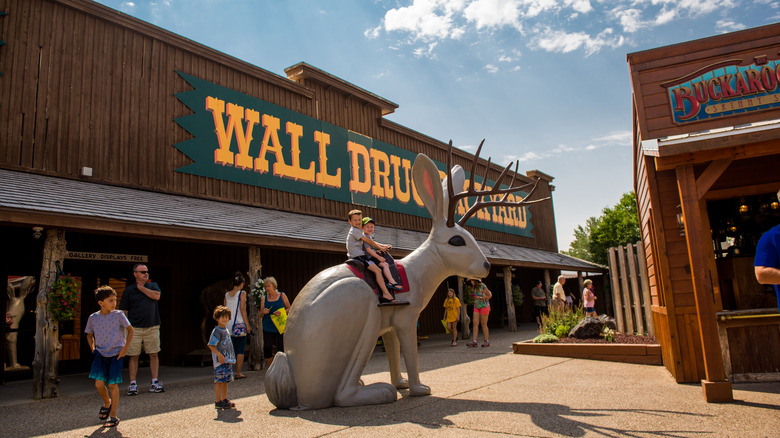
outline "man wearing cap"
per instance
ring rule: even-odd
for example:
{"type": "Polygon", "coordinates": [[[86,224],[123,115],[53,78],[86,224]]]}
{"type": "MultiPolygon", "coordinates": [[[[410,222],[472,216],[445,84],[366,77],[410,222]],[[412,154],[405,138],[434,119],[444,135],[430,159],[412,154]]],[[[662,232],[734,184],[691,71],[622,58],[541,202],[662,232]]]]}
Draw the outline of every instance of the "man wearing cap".
{"type": "MultiPolygon", "coordinates": [[[[779,309],[780,307],[780,225],[777,225],[764,233],[758,243],[756,249],[756,255],[754,261],[754,268],[757,281],[762,284],[774,285],[779,309]]],[[[780,190],[777,195],[780,202],[780,190]]]]}

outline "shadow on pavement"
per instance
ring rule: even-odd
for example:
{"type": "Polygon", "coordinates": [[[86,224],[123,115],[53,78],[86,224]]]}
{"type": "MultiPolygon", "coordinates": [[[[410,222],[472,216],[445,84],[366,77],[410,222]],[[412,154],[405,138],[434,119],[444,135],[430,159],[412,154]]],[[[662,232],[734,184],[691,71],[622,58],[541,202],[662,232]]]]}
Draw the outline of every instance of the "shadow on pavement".
{"type": "MultiPolygon", "coordinates": [[[[701,430],[669,430],[659,429],[635,430],[612,427],[598,426],[588,423],[589,418],[612,416],[616,413],[656,416],[662,418],[670,416],[688,416],[701,419],[702,415],[676,411],[636,409],[613,410],[583,409],[572,409],[562,404],[538,403],[521,403],[429,397],[424,409],[419,406],[395,411],[388,415],[374,418],[369,425],[379,426],[410,422],[432,429],[438,429],[443,427],[460,426],[448,418],[471,413],[477,415],[488,412],[512,413],[529,416],[534,425],[550,433],[563,436],[578,437],[591,433],[614,437],[666,436],[671,437],[689,437],[693,434],[701,434],[701,430]]],[[[309,421],[346,427],[355,426],[352,420],[359,416],[359,410],[364,411],[367,406],[349,408],[330,408],[318,411],[300,411],[272,410],[269,415],[280,417],[295,417],[309,421]]],[[[521,424],[517,422],[502,421],[500,426],[493,424],[475,428],[484,431],[512,433],[518,432],[511,424],[521,424]],[[507,426],[507,430],[500,429],[507,426]]],[[[473,419],[463,419],[469,422],[473,419]]]]}

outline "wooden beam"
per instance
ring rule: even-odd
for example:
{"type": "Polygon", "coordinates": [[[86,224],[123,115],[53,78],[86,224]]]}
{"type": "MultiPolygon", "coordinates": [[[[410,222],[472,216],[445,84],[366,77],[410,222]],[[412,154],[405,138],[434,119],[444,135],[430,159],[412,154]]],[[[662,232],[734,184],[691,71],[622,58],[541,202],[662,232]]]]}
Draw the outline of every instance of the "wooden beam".
{"type": "Polygon", "coordinates": [[[723,173],[729,165],[733,162],[733,158],[725,158],[713,161],[712,161],[701,175],[696,180],[697,195],[699,200],[703,198],[704,195],[712,186],[723,173]]]}
{"type": "Polygon", "coordinates": [[[503,268],[503,274],[505,294],[507,305],[508,322],[509,328],[511,332],[517,332],[517,326],[514,302],[512,288],[512,276],[511,267],[508,266],[503,268]]]}
{"type": "Polygon", "coordinates": [[[617,328],[619,332],[625,332],[625,325],[621,292],[619,280],[619,271],[616,254],[617,249],[615,248],[608,249],[608,254],[610,270],[610,275],[614,307],[614,315],[616,319],[617,328]]]}
{"type": "Polygon", "coordinates": [[[746,143],[743,138],[740,144],[713,150],[704,150],[665,157],[659,157],[655,158],[655,169],[658,171],[675,169],[678,166],[689,164],[696,164],[723,159],[740,159],[765,156],[778,154],[780,151],[780,140],[771,140],[758,143],[746,143]]]}
{"type": "Polygon", "coordinates": [[[706,380],[702,382],[705,399],[709,402],[721,402],[734,400],[730,382],[726,381],[715,314],[715,307],[711,289],[709,270],[709,263],[704,252],[702,243],[706,237],[703,229],[700,204],[694,172],[691,164],[676,167],[677,183],[683,214],[685,218],[684,224],[690,265],[704,360],[706,380]]]}

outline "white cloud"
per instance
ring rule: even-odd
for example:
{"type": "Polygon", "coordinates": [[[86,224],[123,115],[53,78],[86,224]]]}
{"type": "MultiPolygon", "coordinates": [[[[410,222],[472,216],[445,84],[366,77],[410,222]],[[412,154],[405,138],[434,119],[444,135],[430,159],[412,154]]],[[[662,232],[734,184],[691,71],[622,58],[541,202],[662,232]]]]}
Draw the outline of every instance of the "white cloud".
{"type": "Polygon", "coordinates": [[[740,23],[735,22],[731,20],[724,19],[716,21],[715,30],[720,33],[724,33],[736,31],[741,30],[746,28],[746,26],[740,23]]]}
{"type": "Polygon", "coordinates": [[[119,9],[123,12],[129,14],[133,14],[131,13],[135,12],[136,5],[134,2],[126,1],[121,4],[119,9]]]}
{"type": "Polygon", "coordinates": [[[398,8],[387,11],[384,18],[384,28],[388,31],[402,31],[409,32],[414,39],[442,39],[462,34],[453,23],[453,13],[462,8],[462,1],[432,0],[414,0],[410,6],[398,8]]]}
{"type": "Polygon", "coordinates": [[[570,159],[572,153],[585,152],[589,152],[606,147],[630,147],[632,132],[629,130],[616,131],[600,137],[591,140],[587,144],[576,146],[560,144],[552,148],[541,151],[531,151],[525,152],[519,155],[507,155],[502,158],[507,162],[512,162],[517,161],[525,163],[563,155],[570,159]]]}
{"type": "Polygon", "coordinates": [[[586,56],[597,52],[603,47],[610,47],[614,48],[619,47],[625,42],[622,36],[612,36],[613,30],[608,28],[595,36],[582,32],[567,33],[566,31],[545,28],[537,31],[532,43],[533,47],[551,52],[564,53],[568,53],[582,48],[586,51],[586,56]]]}
{"type": "Polygon", "coordinates": [[[490,73],[496,73],[500,70],[499,69],[497,66],[490,64],[488,64],[483,67],[490,73]]]}
{"type": "Polygon", "coordinates": [[[506,55],[500,55],[498,59],[499,62],[513,62],[514,60],[514,59],[506,55]]]}
{"type": "Polygon", "coordinates": [[[471,3],[464,9],[463,14],[467,21],[474,23],[477,29],[487,28],[502,27],[508,25],[513,27],[520,31],[523,30],[519,21],[520,13],[520,0],[476,0],[471,3]]]}

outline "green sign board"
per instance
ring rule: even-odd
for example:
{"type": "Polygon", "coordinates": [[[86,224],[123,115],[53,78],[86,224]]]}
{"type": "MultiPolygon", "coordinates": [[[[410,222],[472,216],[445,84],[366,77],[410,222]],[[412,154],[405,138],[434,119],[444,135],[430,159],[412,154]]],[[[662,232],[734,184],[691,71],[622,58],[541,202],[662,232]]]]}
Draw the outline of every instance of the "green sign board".
{"type": "MultiPolygon", "coordinates": [[[[428,214],[411,181],[411,168],[417,154],[371,138],[183,73],[176,72],[192,86],[193,90],[176,94],[177,98],[192,110],[193,114],[178,118],[176,122],[193,135],[192,139],[179,143],[174,146],[194,162],[176,170],[180,172],[256,186],[424,217],[428,214]]],[[[526,207],[497,207],[482,210],[469,220],[469,225],[534,238],[529,214],[526,207]]],[[[460,201],[457,214],[462,216],[474,199],[460,201]]],[[[436,163],[443,176],[445,164],[436,163]]],[[[475,185],[482,182],[478,177],[475,185]]]]}

